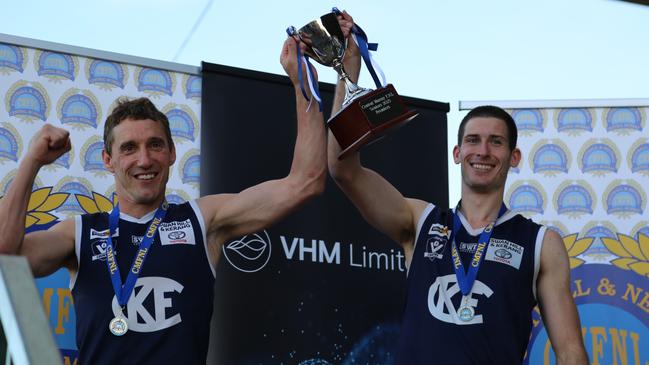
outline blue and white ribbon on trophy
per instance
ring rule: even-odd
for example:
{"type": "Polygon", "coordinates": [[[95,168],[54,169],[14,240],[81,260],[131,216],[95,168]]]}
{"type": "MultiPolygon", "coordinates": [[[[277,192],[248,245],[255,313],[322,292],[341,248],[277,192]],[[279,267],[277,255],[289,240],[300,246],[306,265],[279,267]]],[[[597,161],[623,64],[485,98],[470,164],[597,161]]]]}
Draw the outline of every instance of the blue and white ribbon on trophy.
{"type": "MultiPolygon", "coordinates": [[[[385,76],[382,70],[374,59],[369,51],[377,51],[378,47],[378,43],[369,43],[366,33],[355,22],[351,30],[352,36],[358,47],[365,64],[373,79],[377,88],[383,87],[387,84],[385,76]],[[381,78],[380,82],[377,74],[377,70],[381,78]]],[[[337,8],[333,6],[332,11],[335,15],[340,15],[343,13],[337,8]]]]}
{"type": "MultiPolygon", "coordinates": [[[[378,43],[369,43],[367,36],[360,26],[355,23],[351,30],[352,36],[358,47],[365,64],[373,79],[377,88],[384,87],[387,83],[383,72],[369,51],[376,51],[378,47],[378,43]],[[377,71],[381,79],[377,75],[377,71]]],[[[314,77],[311,64],[307,55],[302,55],[299,45],[299,41],[295,38],[297,49],[298,75],[298,79],[302,93],[309,102],[313,101],[308,96],[305,89],[302,73],[302,65],[306,65],[307,77],[309,88],[314,99],[318,102],[320,111],[323,111],[322,102],[317,84],[314,77]]],[[[291,26],[286,29],[287,34],[292,37],[298,34],[295,27],[291,26]]],[[[341,11],[337,8],[333,6],[332,11],[335,15],[342,15],[341,11]]]]}
{"type": "MultiPolygon", "coordinates": [[[[299,41],[295,38],[297,55],[298,67],[298,79],[303,96],[310,102],[308,108],[310,108],[312,100],[309,98],[304,87],[304,83],[302,73],[302,65],[306,65],[307,74],[307,78],[309,86],[311,93],[318,103],[319,105],[319,110],[321,113],[323,109],[318,87],[315,84],[312,66],[307,55],[302,55],[299,44],[299,41]]],[[[297,34],[295,27],[291,26],[286,29],[287,34],[291,37],[297,34]]]]}

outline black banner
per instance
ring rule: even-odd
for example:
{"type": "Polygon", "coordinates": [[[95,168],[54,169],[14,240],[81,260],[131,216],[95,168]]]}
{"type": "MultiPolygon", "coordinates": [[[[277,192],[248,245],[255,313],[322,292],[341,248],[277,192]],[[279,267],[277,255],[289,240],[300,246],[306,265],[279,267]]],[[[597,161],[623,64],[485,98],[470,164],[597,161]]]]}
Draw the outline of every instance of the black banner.
{"type": "MultiPolygon", "coordinates": [[[[369,226],[332,180],[328,179],[325,193],[307,204],[281,222],[263,231],[226,244],[217,267],[215,302],[208,362],[222,365],[273,364],[393,364],[405,291],[405,261],[399,246],[369,226]]],[[[296,133],[295,94],[287,77],[203,63],[201,146],[201,195],[217,193],[235,193],[257,183],[286,176],[290,168],[296,133]]],[[[407,107],[419,111],[419,116],[395,133],[364,148],[362,155],[364,165],[379,172],[406,196],[422,199],[448,207],[447,138],[446,114],[449,104],[404,97],[407,107]]],[[[320,89],[328,117],[334,89],[333,85],[320,83],[320,89]]]]}

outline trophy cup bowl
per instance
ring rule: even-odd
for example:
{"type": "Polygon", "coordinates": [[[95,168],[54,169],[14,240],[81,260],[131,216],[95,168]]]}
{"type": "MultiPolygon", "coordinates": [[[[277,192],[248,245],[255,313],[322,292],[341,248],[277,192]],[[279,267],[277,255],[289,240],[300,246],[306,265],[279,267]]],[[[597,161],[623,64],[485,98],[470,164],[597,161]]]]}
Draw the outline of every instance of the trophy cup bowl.
{"type": "Polygon", "coordinates": [[[417,116],[418,112],[408,110],[403,101],[391,84],[372,90],[362,88],[351,81],[343,66],[343,62],[346,46],[346,40],[338,22],[336,14],[332,12],[322,16],[317,20],[312,21],[298,30],[292,29],[292,35],[298,36],[305,45],[305,54],[324,66],[333,67],[344,82],[346,87],[346,94],[340,111],[334,115],[327,121],[327,125],[334,135],[342,150],[337,158],[342,159],[349,154],[395,130],[417,116]]]}

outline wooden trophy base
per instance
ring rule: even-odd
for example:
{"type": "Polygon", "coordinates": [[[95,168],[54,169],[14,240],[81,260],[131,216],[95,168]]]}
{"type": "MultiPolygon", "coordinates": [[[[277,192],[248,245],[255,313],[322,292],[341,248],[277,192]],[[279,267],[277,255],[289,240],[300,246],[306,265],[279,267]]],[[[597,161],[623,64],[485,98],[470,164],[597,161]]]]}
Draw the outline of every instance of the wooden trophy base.
{"type": "Polygon", "coordinates": [[[327,125],[334,135],[342,150],[337,159],[341,160],[351,153],[355,152],[363,146],[401,127],[418,115],[418,112],[408,110],[391,83],[387,86],[370,92],[356,99],[328,120],[327,125]]]}

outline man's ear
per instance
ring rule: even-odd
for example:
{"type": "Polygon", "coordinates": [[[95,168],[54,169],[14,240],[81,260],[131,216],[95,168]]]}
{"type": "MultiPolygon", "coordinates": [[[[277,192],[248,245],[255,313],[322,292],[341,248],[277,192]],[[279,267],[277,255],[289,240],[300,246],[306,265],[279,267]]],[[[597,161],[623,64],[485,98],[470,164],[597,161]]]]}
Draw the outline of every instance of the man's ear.
{"type": "Polygon", "coordinates": [[[460,159],[460,148],[457,144],[453,149],[453,157],[455,164],[460,164],[461,160],[460,159]]]}
{"type": "Polygon", "coordinates": [[[513,167],[517,167],[521,160],[522,156],[522,152],[517,148],[516,148],[512,151],[510,159],[510,166],[513,167]]]}
{"type": "Polygon", "coordinates": [[[170,166],[174,164],[176,160],[176,152],[175,145],[172,141],[171,146],[171,153],[170,162],[170,166]]]}
{"type": "Polygon", "coordinates": [[[102,158],[105,168],[112,173],[114,173],[114,168],[112,165],[112,158],[105,149],[103,150],[102,151],[102,158]]]}

